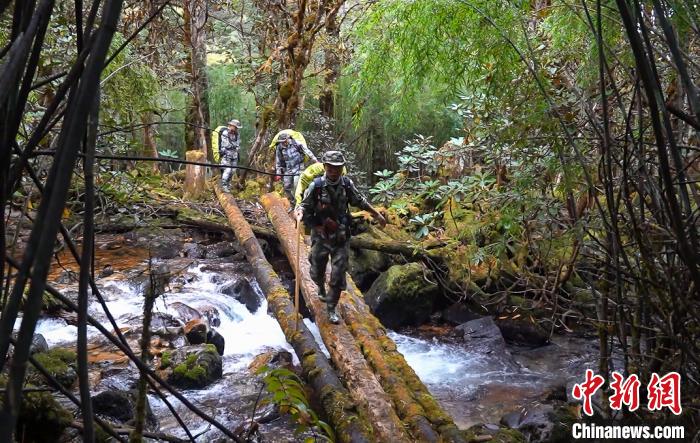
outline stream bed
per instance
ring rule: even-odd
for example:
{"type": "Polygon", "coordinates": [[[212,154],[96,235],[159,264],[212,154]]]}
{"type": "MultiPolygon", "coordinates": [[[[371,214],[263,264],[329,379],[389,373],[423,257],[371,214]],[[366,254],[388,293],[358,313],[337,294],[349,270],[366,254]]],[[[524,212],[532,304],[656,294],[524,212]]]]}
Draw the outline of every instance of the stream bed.
{"type": "MultiPolygon", "coordinates": [[[[426,336],[416,330],[406,333],[390,332],[391,337],[414,370],[461,429],[479,423],[498,423],[503,414],[520,410],[543,400],[552,389],[560,389],[582,374],[585,367],[594,367],[597,347],[590,340],[556,337],[550,345],[534,349],[508,347],[507,352],[487,354],[471,352],[456,340],[437,336],[426,336]]],[[[188,399],[231,429],[250,420],[256,406],[256,420],[266,409],[257,404],[262,384],[260,378],[250,373],[248,367],[258,354],[281,350],[293,352],[278,324],[267,312],[267,303],[252,275],[249,265],[239,257],[194,259],[178,257],[151,262],[152,266],[166,264],[173,276],[165,292],[156,302],[154,312],[175,318],[183,316],[183,305],[198,311],[211,313],[217,318],[215,330],[224,338],[223,377],[204,389],[182,391],[188,399]],[[260,305],[252,313],[250,307],[223,291],[240,280],[248,281],[260,305]]],[[[118,254],[124,254],[124,263],[96,281],[109,309],[122,331],[140,330],[143,305],[143,283],[148,261],[143,255],[124,249],[118,254]]],[[[108,390],[127,390],[133,388],[139,372],[127,362],[100,356],[92,364],[91,377],[93,394],[108,390]]],[[[75,347],[76,329],[71,318],[44,317],[39,321],[37,332],[45,337],[50,347],[75,347]]],[[[202,441],[210,441],[222,435],[169,394],[168,398],[194,435],[201,435],[202,441]]],[[[260,424],[260,434],[267,441],[295,441],[293,424],[284,416],[260,424]]],[[[184,433],[162,400],[149,393],[149,400],[162,432],[184,437],[184,433]]],[[[78,284],[71,281],[60,283],[59,271],[53,272],[54,285],[69,296],[76,297],[78,284]]],[[[107,318],[97,300],[92,297],[89,313],[110,329],[107,318]]],[[[96,328],[88,327],[89,342],[96,343],[104,342],[96,328]]],[[[98,264],[118,262],[103,251],[98,264]]],[[[306,318],[306,323],[319,338],[314,324],[306,318]]]]}

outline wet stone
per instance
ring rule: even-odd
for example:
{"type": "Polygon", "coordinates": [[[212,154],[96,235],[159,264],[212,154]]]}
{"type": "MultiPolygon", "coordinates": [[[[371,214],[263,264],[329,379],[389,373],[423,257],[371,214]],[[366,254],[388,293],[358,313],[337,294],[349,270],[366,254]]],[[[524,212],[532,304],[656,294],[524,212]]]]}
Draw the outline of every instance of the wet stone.
{"type": "Polygon", "coordinates": [[[215,346],[218,353],[223,356],[225,347],[225,340],[223,336],[219,334],[216,330],[210,329],[207,333],[206,342],[215,346]]]}
{"type": "Polygon", "coordinates": [[[201,313],[196,309],[184,303],[175,301],[168,306],[177,312],[178,316],[180,320],[186,323],[196,319],[201,319],[202,317],[201,313]]]}
{"type": "Polygon", "coordinates": [[[237,243],[233,242],[220,242],[213,245],[207,246],[205,254],[206,258],[219,258],[230,257],[238,253],[241,253],[242,251],[240,247],[237,243]]]}
{"type": "Polygon", "coordinates": [[[455,325],[459,325],[469,321],[477,319],[481,317],[481,315],[475,313],[468,307],[464,304],[460,302],[456,302],[444,310],[442,312],[442,320],[448,323],[455,325]]]}
{"type": "Polygon", "coordinates": [[[183,246],[183,253],[184,257],[198,259],[202,259],[206,257],[206,249],[202,246],[196,243],[185,243],[183,246]]]}
{"type": "Polygon", "coordinates": [[[172,351],[163,352],[161,359],[161,368],[165,369],[167,373],[167,379],[173,386],[184,389],[202,389],[222,377],[222,359],[213,343],[205,345],[198,345],[188,346],[172,351]]]}
{"type": "Polygon", "coordinates": [[[32,342],[30,346],[30,355],[35,355],[33,354],[45,352],[49,350],[49,346],[46,340],[43,335],[39,334],[35,334],[32,339],[32,342]]]}
{"type": "Polygon", "coordinates": [[[463,333],[463,339],[468,348],[477,351],[488,353],[496,352],[497,353],[506,352],[506,344],[500,330],[496,325],[491,317],[485,317],[469,321],[455,328],[463,333]]]}
{"type": "Polygon", "coordinates": [[[203,344],[207,342],[207,338],[208,328],[206,323],[202,319],[199,318],[188,321],[185,325],[184,332],[188,342],[192,345],[203,344]]]}
{"type": "Polygon", "coordinates": [[[262,303],[261,299],[248,280],[244,278],[240,278],[240,279],[221,288],[221,292],[234,298],[241,303],[244,304],[251,313],[255,313],[262,303]]]}
{"type": "MultiPolygon", "coordinates": [[[[114,390],[107,390],[91,398],[95,414],[100,415],[122,424],[129,424],[134,420],[136,407],[137,394],[135,390],[128,391],[114,390]]],[[[151,408],[147,397],[146,402],[146,424],[148,429],[157,429],[158,422],[151,408]]]]}

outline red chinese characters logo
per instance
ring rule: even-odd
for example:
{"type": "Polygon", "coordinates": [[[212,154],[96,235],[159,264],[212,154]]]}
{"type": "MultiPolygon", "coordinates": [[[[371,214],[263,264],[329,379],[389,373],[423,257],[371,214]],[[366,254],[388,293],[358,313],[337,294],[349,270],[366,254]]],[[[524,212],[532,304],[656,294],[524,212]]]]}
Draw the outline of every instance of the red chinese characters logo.
{"type": "Polygon", "coordinates": [[[614,371],[612,374],[613,380],[610,385],[610,386],[614,392],[609,398],[609,402],[611,410],[620,410],[623,404],[628,406],[630,412],[636,411],[639,407],[639,388],[641,384],[637,375],[635,374],[630,375],[625,381],[624,377],[619,373],[614,371]]]}
{"type": "Polygon", "coordinates": [[[583,411],[586,415],[591,416],[593,415],[592,403],[591,398],[600,387],[604,384],[605,380],[601,375],[594,375],[592,370],[588,369],[587,368],[584,382],[580,384],[575,384],[572,390],[572,394],[575,399],[583,400],[583,411]]]}
{"type": "Polygon", "coordinates": [[[682,410],[680,399],[680,375],[676,372],[671,372],[660,378],[657,373],[652,374],[648,387],[648,409],[651,411],[660,410],[667,406],[673,414],[680,415],[682,410]]]}
{"type": "MultiPolygon", "coordinates": [[[[657,373],[653,373],[647,386],[649,411],[657,411],[667,407],[674,415],[680,415],[682,411],[680,399],[680,374],[672,372],[660,377],[657,373]]],[[[609,398],[609,402],[611,410],[621,410],[625,404],[630,412],[636,411],[640,405],[639,391],[641,383],[637,375],[633,374],[626,378],[620,373],[613,371],[610,386],[612,392],[609,398]]],[[[575,399],[583,400],[583,413],[589,416],[593,416],[592,398],[600,387],[604,385],[605,379],[599,375],[594,375],[593,370],[587,369],[584,382],[573,386],[572,395],[575,399]]]]}

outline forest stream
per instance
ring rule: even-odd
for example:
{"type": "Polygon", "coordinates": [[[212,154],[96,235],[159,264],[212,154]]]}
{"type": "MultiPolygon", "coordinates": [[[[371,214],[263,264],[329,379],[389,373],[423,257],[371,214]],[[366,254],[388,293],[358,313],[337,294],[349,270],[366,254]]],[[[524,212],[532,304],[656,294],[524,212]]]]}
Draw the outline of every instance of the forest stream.
{"type": "MultiPolygon", "coordinates": [[[[155,259],[151,263],[152,267],[167,266],[172,276],[165,293],[156,301],[152,331],[168,324],[186,323],[200,312],[225,340],[223,356],[223,377],[203,389],[182,391],[190,401],[231,429],[251,418],[254,410],[260,433],[266,441],[294,440],[294,424],[286,417],[275,412],[275,408],[257,401],[263,382],[248,369],[258,355],[283,351],[292,352],[294,366],[299,363],[277,322],[267,311],[267,303],[253,276],[248,263],[225,242],[208,245],[193,243],[196,247],[218,251],[225,257],[155,259]]],[[[468,347],[456,337],[452,328],[428,326],[389,332],[391,337],[416,373],[460,428],[465,429],[478,423],[495,426],[507,413],[535,410],[551,396],[566,396],[565,386],[586,367],[594,367],[597,354],[595,340],[555,336],[551,344],[534,349],[508,345],[504,350],[468,347]]],[[[130,341],[140,331],[143,313],[143,291],[148,260],[147,250],[124,242],[124,236],[98,235],[97,269],[106,269],[97,280],[98,286],[119,326],[130,341]]],[[[91,390],[96,394],[107,391],[127,391],[134,388],[138,375],[136,368],[121,354],[113,352],[95,328],[88,327],[91,390]]],[[[76,329],[74,318],[62,312],[57,316],[44,316],[37,325],[37,332],[45,338],[49,347],[75,347],[76,329]]],[[[149,401],[157,422],[157,430],[184,438],[184,433],[164,403],[153,394],[149,394],[149,401]]],[[[205,423],[170,395],[169,399],[194,435],[202,434],[207,442],[221,434],[205,423]]],[[[77,294],[77,288],[66,260],[64,267],[54,266],[51,276],[53,285],[69,296],[77,294]]],[[[156,334],[154,348],[178,347],[185,343],[182,336],[166,340],[156,334]]],[[[108,321],[97,300],[91,299],[90,314],[107,326],[108,321]]],[[[314,323],[306,318],[305,322],[325,351],[314,323]]]]}

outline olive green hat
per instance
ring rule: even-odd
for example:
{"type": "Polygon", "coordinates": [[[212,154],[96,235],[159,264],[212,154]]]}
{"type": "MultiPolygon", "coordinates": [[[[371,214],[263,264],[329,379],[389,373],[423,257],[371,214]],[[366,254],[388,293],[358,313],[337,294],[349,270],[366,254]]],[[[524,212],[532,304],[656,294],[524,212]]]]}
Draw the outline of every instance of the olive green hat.
{"type": "Polygon", "coordinates": [[[331,165],[336,166],[341,166],[345,165],[346,161],[344,155],[339,151],[328,151],[323,154],[322,163],[331,165]]]}

